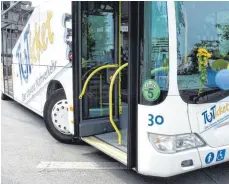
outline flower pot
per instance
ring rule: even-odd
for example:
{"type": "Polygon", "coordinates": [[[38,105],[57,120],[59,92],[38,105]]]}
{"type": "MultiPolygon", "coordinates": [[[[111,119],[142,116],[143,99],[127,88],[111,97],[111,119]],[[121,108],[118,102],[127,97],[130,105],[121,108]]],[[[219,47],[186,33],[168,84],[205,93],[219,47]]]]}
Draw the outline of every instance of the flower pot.
{"type": "Polygon", "coordinates": [[[224,70],[220,70],[217,74],[215,78],[216,85],[222,90],[229,90],[229,69],[222,69],[224,70]]]}
{"type": "Polygon", "coordinates": [[[207,71],[207,81],[208,81],[206,85],[204,85],[210,88],[218,87],[217,86],[217,85],[215,81],[215,78],[217,74],[217,72],[213,70],[208,68],[207,71]]]}

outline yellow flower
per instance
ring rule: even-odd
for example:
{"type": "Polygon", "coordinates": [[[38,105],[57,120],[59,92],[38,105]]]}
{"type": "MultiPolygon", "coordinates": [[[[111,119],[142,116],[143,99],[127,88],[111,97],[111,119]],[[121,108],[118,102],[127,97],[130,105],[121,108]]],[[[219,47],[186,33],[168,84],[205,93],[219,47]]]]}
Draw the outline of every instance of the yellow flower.
{"type": "Polygon", "coordinates": [[[203,56],[209,58],[213,55],[207,51],[207,50],[203,48],[199,48],[198,51],[198,56],[203,56]]]}

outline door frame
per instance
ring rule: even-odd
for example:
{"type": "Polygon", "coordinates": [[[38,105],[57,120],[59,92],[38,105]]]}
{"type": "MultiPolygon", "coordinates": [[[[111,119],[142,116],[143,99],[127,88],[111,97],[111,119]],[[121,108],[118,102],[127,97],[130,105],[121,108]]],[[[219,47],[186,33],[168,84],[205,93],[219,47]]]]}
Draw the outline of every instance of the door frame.
{"type": "Polygon", "coordinates": [[[81,3],[78,1],[72,1],[72,73],[73,79],[72,77],[73,87],[73,102],[74,114],[73,112],[74,118],[74,137],[79,138],[80,138],[79,133],[79,126],[80,118],[81,114],[79,113],[80,111],[80,101],[78,97],[79,97],[80,93],[81,84],[80,80],[74,80],[79,78],[81,76],[81,72],[79,68],[81,68],[80,62],[73,62],[76,61],[81,60],[81,3]]]}
{"type": "Polygon", "coordinates": [[[128,24],[129,30],[129,53],[128,76],[128,128],[127,151],[127,168],[130,169],[135,167],[136,171],[138,171],[138,130],[138,111],[139,95],[140,73],[140,52],[141,48],[140,41],[141,29],[143,32],[143,27],[141,26],[142,20],[141,21],[142,16],[141,15],[143,6],[143,2],[135,1],[129,3],[129,26],[128,24]]]}
{"type": "MultiPolygon", "coordinates": [[[[81,6],[82,6],[81,2],[72,2],[72,27],[73,31],[72,36],[73,42],[72,46],[73,56],[73,61],[79,61],[72,63],[73,72],[73,92],[74,96],[79,96],[83,85],[81,80],[74,80],[75,79],[81,79],[82,74],[81,69],[82,68],[81,61],[81,48],[82,38],[81,27],[82,21],[81,6]]],[[[88,119],[83,120],[83,101],[73,97],[74,101],[74,105],[72,106],[76,109],[74,114],[75,118],[75,122],[81,122],[74,124],[75,134],[76,137],[80,137],[87,136],[109,132],[114,130],[109,120],[109,116],[105,117],[101,117],[88,119]],[[81,113],[75,113],[79,111],[81,113]]],[[[117,61],[118,55],[118,49],[116,49],[118,46],[118,39],[116,39],[118,34],[118,7],[115,6],[114,15],[114,51],[114,60],[117,61]]],[[[117,84],[115,84],[114,91],[115,98],[115,103],[118,103],[118,93],[117,84]]],[[[114,108],[114,121],[118,124],[118,108],[114,108]]]]}
{"type": "MultiPolygon", "coordinates": [[[[128,72],[128,80],[128,128],[128,135],[127,158],[127,168],[130,169],[135,168],[137,171],[137,160],[138,140],[137,129],[138,115],[139,89],[139,85],[140,75],[139,77],[140,69],[140,36],[141,32],[140,25],[141,22],[140,9],[143,6],[142,2],[128,2],[129,4],[129,33],[129,59],[128,72]]],[[[72,41],[73,61],[72,65],[73,73],[73,79],[72,77],[73,85],[73,96],[74,118],[74,137],[79,138],[81,137],[80,128],[80,123],[82,119],[82,114],[80,109],[82,106],[82,102],[77,98],[80,94],[80,90],[82,85],[80,80],[74,80],[80,78],[81,74],[81,62],[73,62],[76,61],[81,61],[81,1],[72,1],[72,41]]],[[[119,44],[115,39],[115,48],[119,44]]],[[[117,58],[118,53],[115,53],[116,57],[117,58]]],[[[88,121],[94,122],[90,120],[88,121]]]]}

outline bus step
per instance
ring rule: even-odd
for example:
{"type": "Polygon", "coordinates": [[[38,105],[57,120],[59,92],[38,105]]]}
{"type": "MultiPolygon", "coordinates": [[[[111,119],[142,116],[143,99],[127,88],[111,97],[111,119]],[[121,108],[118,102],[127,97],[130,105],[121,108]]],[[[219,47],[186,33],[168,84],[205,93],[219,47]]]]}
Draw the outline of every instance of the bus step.
{"type": "Polygon", "coordinates": [[[108,144],[93,136],[88,136],[90,137],[82,137],[81,139],[87,143],[93,146],[99,150],[103,152],[111,157],[125,165],[127,165],[127,153],[124,152],[114,147],[109,144],[108,144]]]}

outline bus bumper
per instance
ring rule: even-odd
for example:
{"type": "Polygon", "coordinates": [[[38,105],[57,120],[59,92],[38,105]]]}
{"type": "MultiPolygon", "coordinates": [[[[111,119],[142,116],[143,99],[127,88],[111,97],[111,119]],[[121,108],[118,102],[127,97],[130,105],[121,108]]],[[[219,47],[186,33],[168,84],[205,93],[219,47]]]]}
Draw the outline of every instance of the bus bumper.
{"type": "Polygon", "coordinates": [[[147,150],[149,151],[143,150],[139,150],[138,157],[138,173],[144,175],[151,176],[164,177],[168,177],[173,176],[184,173],[203,168],[222,163],[223,162],[229,161],[229,145],[224,147],[214,148],[207,146],[201,148],[184,151],[173,154],[165,154],[157,152],[151,144],[151,148],[147,150]]]}

